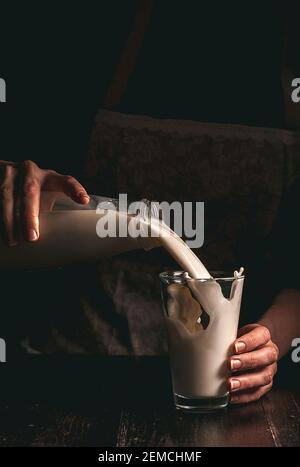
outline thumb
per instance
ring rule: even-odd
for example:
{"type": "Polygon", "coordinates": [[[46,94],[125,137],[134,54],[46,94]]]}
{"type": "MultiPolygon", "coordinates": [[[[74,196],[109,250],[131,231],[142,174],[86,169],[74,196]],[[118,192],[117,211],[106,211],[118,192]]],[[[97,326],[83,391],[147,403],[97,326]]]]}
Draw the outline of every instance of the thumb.
{"type": "Polygon", "coordinates": [[[90,200],[89,196],[84,187],[74,177],[61,175],[61,174],[52,173],[47,176],[45,183],[44,189],[51,191],[59,191],[64,193],[77,203],[82,204],[88,204],[90,200]]]}

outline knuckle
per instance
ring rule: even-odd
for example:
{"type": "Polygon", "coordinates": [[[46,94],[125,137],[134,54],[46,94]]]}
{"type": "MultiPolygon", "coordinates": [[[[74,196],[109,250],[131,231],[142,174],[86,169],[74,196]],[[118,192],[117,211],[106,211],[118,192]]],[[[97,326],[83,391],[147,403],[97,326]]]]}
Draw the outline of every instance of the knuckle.
{"type": "Polygon", "coordinates": [[[264,385],[268,385],[272,383],[273,378],[273,374],[269,371],[267,372],[263,375],[263,377],[264,385]]]}
{"type": "Polygon", "coordinates": [[[273,385],[273,379],[268,386],[268,391],[272,389],[273,385]]]}
{"type": "Polygon", "coordinates": [[[268,355],[269,361],[274,362],[277,360],[278,356],[277,351],[275,347],[271,347],[268,351],[268,355]]]}
{"type": "Polygon", "coordinates": [[[258,390],[255,396],[254,400],[258,400],[261,399],[264,394],[264,391],[260,389],[261,390],[258,390]]]}
{"type": "Polygon", "coordinates": [[[51,169],[46,169],[48,170],[45,170],[46,175],[50,175],[48,176],[55,175],[59,175],[57,171],[56,173],[56,171],[51,169]]]}
{"type": "Polygon", "coordinates": [[[262,332],[263,338],[267,343],[271,338],[270,332],[268,328],[264,326],[262,326],[262,332]]]}
{"type": "Polygon", "coordinates": [[[241,388],[242,390],[249,389],[253,387],[253,379],[252,381],[251,377],[243,377],[245,378],[241,378],[241,388]]]}
{"type": "Polygon", "coordinates": [[[269,385],[263,386],[258,389],[256,393],[256,400],[258,400],[262,398],[266,393],[267,391],[268,393],[269,388],[271,385],[270,383],[269,385]]]}
{"type": "Polygon", "coordinates": [[[254,357],[253,353],[250,353],[249,356],[247,364],[248,368],[250,368],[251,369],[256,367],[257,365],[257,360],[255,356],[254,357]]]}
{"type": "Polygon", "coordinates": [[[266,385],[262,387],[256,392],[256,396],[255,399],[258,400],[262,398],[265,394],[271,390],[273,385],[273,381],[272,381],[266,385]]]}
{"type": "Polygon", "coordinates": [[[25,160],[23,163],[24,168],[29,169],[33,168],[37,165],[31,160],[25,160]]]}
{"type": "Polygon", "coordinates": [[[38,194],[39,190],[39,186],[36,180],[27,180],[24,184],[23,191],[25,196],[30,197],[35,196],[38,194]]]}
{"type": "Polygon", "coordinates": [[[5,184],[0,187],[0,194],[3,201],[7,201],[11,198],[12,194],[12,187],[8,186],[10,185],[5,184]]]}
{"type": "Polygon", "coordinates": [[[276,344],[273,343],[273,347],[275,351],[276,356],[275,361],[277,361],[279,357],[279,350],[276,344]]]}

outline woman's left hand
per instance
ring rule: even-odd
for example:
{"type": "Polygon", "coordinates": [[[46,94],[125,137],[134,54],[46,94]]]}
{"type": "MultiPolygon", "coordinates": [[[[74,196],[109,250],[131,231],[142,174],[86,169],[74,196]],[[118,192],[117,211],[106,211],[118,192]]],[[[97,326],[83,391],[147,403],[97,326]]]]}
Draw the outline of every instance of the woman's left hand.
{"type": "Polygon", "coordinates": [[[257,400],[265,394],[271,389],[273,382],[273,378],[277,370],[278,350],[277,346],[273,342],[268,328],[258,324],[249,324],[240,329],[238,333],[238,337],[234,343],[234,354],[230,359],[230,367],[233,373],[228,381],[228,385],[231,397],[231,403],[246,403],[257,400]]]}

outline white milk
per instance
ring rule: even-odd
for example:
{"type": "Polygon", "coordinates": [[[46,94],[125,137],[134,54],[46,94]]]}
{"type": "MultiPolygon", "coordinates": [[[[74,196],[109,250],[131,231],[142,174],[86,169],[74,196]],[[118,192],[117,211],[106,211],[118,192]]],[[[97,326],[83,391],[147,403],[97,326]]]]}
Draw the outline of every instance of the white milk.
{"type": "Polygon", "coordinates": [[[230,373],[228,359],[233,353],[232,345],[236,337],[238,324],[243,285],[243,278],[236,278],[232,285],[230,299],[224,298],[220,285],[216,280],[200,281],[188,280],[188,287],[177,284],[173,284],[168,287],[169,298],[167,306],[169,316],[165,316],[168,334],[170,358],[174,391],[177,395],[191,398],[212,397],[224,396],[227,392],[226,381],[230,373]],[[210,320],[205,330],[201,323],[202,306],[210,320]]]}
{"type": "MultiPolygon", "coordinates": [[[[91,262],[101,258],[105,258],[116,254],[137,248],[141,248],[145,239],[120,238],[108,238],[100,239],[96,233],[96,225],[101,216],[97,214],[95,210],[70,210],[68,211],[56,211],[40,214],[40,237],[37,242],[22,242],[13,247],[8,247],[1,242],[0,245],[0,269],[8,270],[23,269],[32,269],[58,267],[81,262],[91,262]]],[[[117,219],[119,215],[116,211],[112,213],[117,219]]]]}

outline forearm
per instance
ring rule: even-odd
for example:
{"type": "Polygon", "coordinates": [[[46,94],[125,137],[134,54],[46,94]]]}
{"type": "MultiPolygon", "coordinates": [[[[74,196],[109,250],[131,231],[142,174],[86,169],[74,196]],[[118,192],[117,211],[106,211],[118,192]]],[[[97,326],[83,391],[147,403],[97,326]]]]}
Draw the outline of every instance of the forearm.
{"type": "Polygon", "coordinates": [[[257,323],[267,327],[270,331],[273,341],[278,347],[280,357],[288,352],[292,342],[295,337],[300,337],[300,291],[293,289],[285,289],[275,299],[273,304],[265,313],[257,323]]]}

